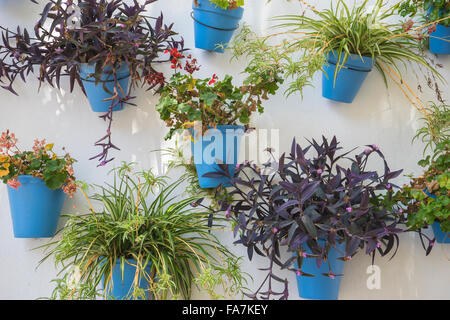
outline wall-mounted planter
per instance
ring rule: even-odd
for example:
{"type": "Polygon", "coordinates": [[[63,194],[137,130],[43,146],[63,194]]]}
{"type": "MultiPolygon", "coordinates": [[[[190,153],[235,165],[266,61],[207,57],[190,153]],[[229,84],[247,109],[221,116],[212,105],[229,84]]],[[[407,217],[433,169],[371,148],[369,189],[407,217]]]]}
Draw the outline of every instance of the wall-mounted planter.
{"type": "MultiPolygon", "coordinates": [[[[328,273],[329,269],[328,262],[322,262],[320,270],[317,266],[315,258],[304,258],[303,260],[302,271],[309,274],[315,275],[315,277],[299,276],[297,274],[297,280],[299,295],[299,297],[306,299],[325,300],[338,300],[341,277],[339,276],[333,279],[327,276],[322,275],[322,273],[328,273]]],[[[344,261],[336,259],[342,256],[345,251],[345,242],[342,243],[336,245],[337,249],[332,247],[329,252],[328,257],[333,273],[342,275],[344,266],[344,261]]],[[[324,240],[318,240],[322,246],[325,243],[324,240]]],[[[308,247],[307,253],[311,253],[308,247]]],[[[297,263],[295,263],[295,267],[298,268],[297,263]]]]}
{"type": "Polygon", "coordinates": [[[49,238],[54,236],[56,231],[58,222],[64,201],[66,196],[62,189],[52,190],[47,187],[42,179],[27,175],[22,175],[17,178],[21,185],[17,190],[7,186],[10,205],[14,234],[15,238],[49,238]]]}
{"type": "MultiPolygon", "coordinates": [[[[114,91],[115,83],[113,75],[104,72],[101,79],[96,85],[94,76],[89,77],[90,75],[95,73],[95,64],[80,64],[80,76],[93,112],[107,112],[111,105],[111,101],[103,101],[111,97],[114,91]]],[[[123,64],[117,72],[118,81],[124,93],[126,94],[128,90],[130,72],[127,65],[123,64]]],[[[123,109],[123,104],[119,104],[113,108],[113,111],[118,111],[123,109]]],[[[111,69],[105,68],[105,72],[111,69]]],[[[121,96],[123,95],[119,92],[121,96]]]]}
{"type": "Polygon", "coordinates": [[[432,225],[433,232],[436,238],[436,241],[439,243],[450,243],[450,234],[448,233],[446,233],[441,230],[440,223],[436,221],[432,225]]]}
{"type": "Polygon", "coordinates": [[[226,10],[220,8],[213,4],[208,0],[197,0],[197,6],[193,2],[193,14],[195,38],[195,44],[196,48],[223,53],[225,51],[221,46],[222,44],[225,48],[230,41],[234,32],[238,27],[244,11],[242,7],[236,9],[226,10]]]}
{"type": "Polygon", "coordinates": [[[223,163],[228,165],[229,172],[233,175],[238,161],[238,153],[242,136],[245,130],[244,126],[234,125],[219,125],[214,129],[210,129],[202,136],[196,134],[192,128],[190,133],[193,134],[194,141],[191,142],[191,148],[201,188],[215,188],[221,185],[225,187],[231,186],[227,177],[204,177],[205,174],[221,171],[217,163],[223,163]]]}
{"type": "Polygon", "coordinates": [[[430,52],[437,54],[443,54],[447,55],[450,54],[450,28],[440,24],[437,24],[436,29],[435,31],[429,34],[429,48],[430,52]]]}
{"type": "MultiPolygon", "coordinates": [[[[334,82],[334,75],[338,62],[338,56],[333,50],[328,57],[328,64],[324,64],[322,79],[322,93],[323,97],[339,102],[350,103],[354,100],[364,81],[368,74],[373,69],[374,60],[369,57],[363,57],[353,54],[349,56],[347,61],[337,74],[334,82]]],[[[342,62],[343,56],[342,56],[340,61],[342,62]]]]}
{"type": "MultiPolygon", "coordinates": [[[[136,274],[136,268],[137,262],[133,259],[126,259],[124,266],[123,278],[122,279],[121,266],[120,259],[117,259],[113,270],[111,282],[111,288],[108,282],[108,299],[121,300],[125,299],[130,298],[134,288],[134,282],[136,274]]],[[[148,279],[141,274],[139,274],[138,286],[142,289],[148,290],[149,284],[148,279]]],[[[149,263],[145,269],[146,274],[149,275],[151,274],[151,263],[149,263]]],[[[102,279],[102,285],[105,290],[106,280],[102,279]]],[[[146,291],[146,298],[149,299],[149,291],[146,291]]]]}

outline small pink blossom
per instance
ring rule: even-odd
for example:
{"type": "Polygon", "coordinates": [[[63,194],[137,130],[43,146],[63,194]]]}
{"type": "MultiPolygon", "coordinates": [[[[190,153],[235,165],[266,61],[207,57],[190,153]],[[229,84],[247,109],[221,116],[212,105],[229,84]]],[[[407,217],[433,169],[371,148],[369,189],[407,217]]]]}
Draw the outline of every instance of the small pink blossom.
{"type": "Polygon", "coordinates": [[[330,275],[330,277],[331,279],[335,279],[335,275],[330,275]]]}
{"type": "Polygon", "coordinates": [[[273,227],[273,233],[277,233],[278,231],[279,230],[275,227],[274,229],[273,227]]]}
{"type": "Polygon", "coordinates": [[[302,255],[303,258],[307,258],[307,253],[305,252],[303,252],[302,255]]]}
{"type": "Polygon", "coordinates": [[[433,240],[431,243],[430,241],[430,246],[433,247],[435,243],[433,240]]]}
{"type": "Polygon", "coordinates": [[[346,210],[348,213],[352,212],[352,208],[351,207],[347,207],[346,210]]]}
{"type": "Polygon", "coordinates": [[[7,185],[16,190],[17,190],[20,185],[21,187],[21,183],[15,179],[10,179],[9,181],[8,179],[7,185]]]}
{"type": "Polygon", "coordinates": [[[323,170],[322,169],[318,169],[316,172],[318,173],[316,174],[320,174],[319,175],[323,173],[323,170]]]}
{"type": "Polygon", "coordinates": [[[302,275],[301,274],[301,273],[298,269],[296,272],[297,277],[298,276],[302,275]]]}
{"type": "Polygon", "coordinates": [[[378,248],[382,247],[381,246],[381,243],[379,241],[376,246],[378,248]]]}

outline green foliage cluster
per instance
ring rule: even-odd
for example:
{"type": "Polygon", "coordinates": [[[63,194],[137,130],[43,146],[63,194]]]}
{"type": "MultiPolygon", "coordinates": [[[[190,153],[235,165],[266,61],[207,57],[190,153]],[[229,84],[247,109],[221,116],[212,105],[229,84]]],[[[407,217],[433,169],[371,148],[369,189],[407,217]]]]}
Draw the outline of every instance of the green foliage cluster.
{"type": "MultiPolygon", "coordinates": [[[[239,261],[210,231],[221,226],[219,217],[213,221],[210,211],[201,209],[198,198],[193,197],[177,200],[174,190],[183,182],[183,179],[168,185],[166,177],[155,176],[151,171],[134,172],[131,164],[126,164],[114,170],[114,182],[101,187],[90,199],[99,202],[102,208],[96,211],[92,206],[89,213],[81,215],[67,215],[68,221],[63,230],[61,240],[46,245],[50,250],[44,260],[53,255],[58,266],[62,266],[61,273],[68,272],[75,265],[79,270],[79,286],[74,286],[74,291],[81,287],[82,293],[73,293],[73,297],[94,298],[98,293],[94,290],[84,290],[88,288],[97,288],[104,279],[106,288],[101,294],[107,297],[112,285],[111,278],[117,260],[123,273],[127,259],[134,259],[136,263],[136,276],[130,299],[149,297],[156,299],[190,299],[193,284],[204,285],[207,292],[213,292],[215,288],[207,287],[211,284],[222,284],[231,295],[239,293],[246,281],[244,275],[239,269],[239,261]],[[143,277],[148,283],[147,289],[141,289],[136,285],[143,277]],[[145,270],[151,264],[151,272],[145,270]]],[[[56,286],[54,295],[65,294],[65,286],[56,286]]]]}

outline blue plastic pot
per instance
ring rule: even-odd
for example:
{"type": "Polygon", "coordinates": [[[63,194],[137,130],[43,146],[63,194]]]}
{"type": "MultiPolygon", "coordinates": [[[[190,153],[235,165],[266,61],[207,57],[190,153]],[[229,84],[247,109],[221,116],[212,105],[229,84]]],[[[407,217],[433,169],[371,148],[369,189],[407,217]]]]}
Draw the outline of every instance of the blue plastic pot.
{"type": "Polygon", "coordinates": [[[197,0],[197,7],[194,3],[192,4],[193,12],[195,39],[195,44],[196,48],[223,53],[224,49],[221,45],[225,47],[230,41],[234,32],[238,27],[244,11],[242,7],[236,9],[224,10],[207,0],[197,0]]]}
{"type": "Polygon", "coordinates": [[[450,243],[450,233],[446,233],[442,231],[440,227],[440,223],[436,221],[432,224],[432,228],[435,236],[438,243],[450,243]]]}
{"type": "MultiPolygon", "coordinates": [[[[106,68],[100,80],[96,85],[94,76],[89,77],[90,75],[95,73],[95,64],[89,64],[85,63],[80,65],[80,77],[86,92],[87,97],[94,112],[102,112],[104,113],[108,111],[111,105],[112,100],[106,101],[102,101],[111,97],[114,91],[115,83],[113,74],[106,72],[111,70],[111,68],[106,68]]],[[[124,63],[117,72],[117,78],[120,86],[125,94],[127,93],[128,89],[130,73],[128,66],[124,63]]],[[[118,104],[113,109],[113,111],[118,111],[123,109],[123,104],[118,104]]],[[[119,94],[123,96],[119,91],[118,89],[119,94]]]]}
{"type": "MultiPolygon", "coordinates": [[[[328,262],[322,262],[320,270],[317,268],[316,259],[314,258],[304,258],[303,260],[302,271],[309,274],[315,275],[315,277],[299,276],[297,274],[297,280],[299,295],[300,297],[305,299],[326,300],[337,300],[339,295],[339,291],[341,279],[341,275],[332,279],[327,276],[322,275],[322,273],[328,273],[329,269],[328,262]]],[[[337,249],[331,248],[329,252],[328,257],[333,273],[342,275],[344,266],[344,261],[336,259],[342,256],[345,251],[345,242],[340,244],[336,244],[337,249]]],[[[306,252],[311,254],[310,248],[306,248],[306,252]]],[[[325,241],[319,239],[320,244],[323,245],[325,241]]],[[[298,268],[296,261],[294,266],[298,268]]]]}
{"type": "Polygon", "coordinates": [[[227,177],[204,177],[206,173],[223,172],[220,168],[217,163],[223,163],[227,165],[229,171],[233,176],[238,160],[238,151],[240,147],[240,141],[245,129],[243,126],[235,125],[218,125],[216,129],[210,129],[202,135],[195,133],[193,129],[190,133],[194,132],[194,140],[191,144],[191,148],[199,180],[199,184],[201,188],[215,188],[221,185],[225,187],[231,186],[227,177]]]}
{"type": "MultiPolygon", "coordinates": [[[[108,283],[107,294],[108,292],[108,299],[121,300],[127,299],[131,298],[133,292],[134,286],[134,281],[136,274],[136,268],[137,262],[133,259],[126,259],[124,266],[123,279],[122,276],[120,263],[120,259],[117,259],[116,263],[113,270],[112,279],[112,284],[108,283]]],[[[149,290],[148,289],[149,284],[146,278],[143,274],[139,274],[138,287],[145,290],[149,290]]],[[[146,274],[147,278],[151,272],[151,263],[149,262],[145,269],[146,274]]],[[[103,277],[102,282],[103,289],[105,289],[106,282],[103,277]]],[[[149,299],[149,292],[150,291],[146,291],[146,298],[149,299]]]]}
{"type": "Polygon", "coordinates": [[[58,222],[64,201],[66,196],[62,189],[52,190],[47,187],[42,179],[27,175],[20,175],[17,180],[21,183],[17,190],[7,186],[14,233],[15,238],[49,238],[54,236],[56,231],[58,222]]]}
{"type": "MultiPolygon", "coordinates": [[[[338,56],[333,50],[328,57],[328,64],[325,64],[323,68],[322,83],[322,93],[323,97],[339,102],[350,103],[353,101],[361,87],[368,74],[373,69],[374,60],[369,57],[361,57],[352,53],[349,57],[347,61],[339,71],[336,76],[336,80],[334,80],[335,71],[337,66],[338,56]]],[[[340,62],[344,59],[342,54],[340,62]]]]}
{"type": "Polygon", "coordinates": [[[435,31],[429,34],[429,48],[430,52],[437,54],[450,54],[450,28],[440,24],[437,24],[436,29],[435,31]]]}

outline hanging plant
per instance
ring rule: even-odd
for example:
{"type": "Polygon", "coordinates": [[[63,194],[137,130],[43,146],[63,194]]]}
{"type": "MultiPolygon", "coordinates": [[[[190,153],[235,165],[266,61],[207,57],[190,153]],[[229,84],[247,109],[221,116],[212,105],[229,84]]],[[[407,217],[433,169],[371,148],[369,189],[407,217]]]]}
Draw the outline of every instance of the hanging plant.
{"type": "Polygon", "coordinates": [[[321,70],[323,74],[323,96],[330,99],[348,103],[352,102],[368,73],[375,67],[382,75],[387,86],[389,77],[398,85],[415,106],[419,109],[423,107],[416,95],[404,81],[400,66],[404,63],[410,63],[422,66],[431,73],[431,77],[442,79],[439,73],[420,52],[416,33],[411,30],[405,31],[401,23],[396,23],[390,20],[395,14],[395,9],[387,8],[384,0],[378,0],[371,11],[367,0],[350,8],[341,0],[327,9],[319,10],[302,0],[306,7],[304,14],[285,15],[272,18],[277,24],[273,26],[281,31],[264,37],[259,37],[247,27],[242,29],[230,46],[236,59],[245,56],[249,57],[248,71],[256,74],[271,70],[277,65],[279,72],[284,70],[284,77],[293,79],[287,89],[286,94],[302,93],[305,86],[312,85],[313,76],[321,70]],[[274,40],[281,36],[283,40],[279,44],[274,40]],[[269,42],[272,38],[276,43],[269,42]]]}
{"type": "Polygon", "coordinates": [[[231,174],[223,167],[224,174],[230,179],[232,186],[229,190],[229,195],[234,199],[222,201],[222,209],[227,217],[234,222],[234,235],[239,239],[234,243],[246,246],[250,261],[255,253],[265,258],[268,264],[265,270],[267,275],[257,290],[248,297],[255,299],[269,299],[273,296],[279,296],[282,300],[289,297],[288,281],[276,275],[275,267],[287,268],[297,274],[300,283],[310,283],[314,293],[310,293],[303,287],[299,287],[301,297],[316,299],[336,299],[339,288],[339,281],[332,281],[332,292],[317,294],[321,289],[317,288],[324,280],[314,283],[313,277],[326,278],[334,280],[342,276],[343,261],[348,261],[361,251],[373,257],[378,253],[385,257],[391,250],[395,253],[399,243],[398,234],[403,231],[397,225],[404,220],[397,210],[391,205],[394,186],[391,180],[400,175],[403,170],[391,171],[380,149],[375,145],[368,145],[364,151],[350,158],[349,154],[353,151],[343,152],[335,136],[330,142],[324,138],[322,142],[311,141],[307,147],[300,146],[294,139],[290,153],[282,156],[261,166],[248,162],[238,165],[235,174],[231,174]],[[380,158],[384,164],[384,170],[380,172],[368,170],[367,166],[372,157],[380,158]],[[284,260],[281,253],[282,246],[293,254],[290,258],[284,260]],[[285,289],[281,293],[274,290],[274,283],[281,283],[285,289]]]}
{"type": "Polygon", "coordinates": [[[66,195],[72,197],[77,190],[74,174],[73,165],[76,161],[67,153],[62,157],[57,155],[53,150],[54,144],[42,140],[36,139],[31,151],[21,151],[17,144],[18,140],[15,135],[8,130],[0,135],[0,178],[7,186],[15,238],[42,238],[51,237],[55,234],[59,217],[66,195]]]}
{"type": "Polygon", "coordinates": [[[192,150],[201,188],[215,188],[221,184],[226,185],[226,180],[212,177],[206,177],[205,174],[216,171],[218,161],[227,164],[232,171],[237,162],[240,138],[248,128],[251,115],[257,112],[262,114],[263,110],[262,102],[275,93],[282,79],[270,74],[261,75],[258,82],[254,81],[246,81],[239,87],[232,83],[233,78],[227,74],[222,81],[214,73],[211,78],[199,79],[194,77],[193,73],[199,69],[196,59],[188,55],[183,63],[184,56],[175,49],[172,49],[171,54],[172,67],[175,71],[168,83],[159,90],[161,97],[156,107],[162,119],[170,129],[165,139],[170,139],[177,130],[187,130],[192,138],[192,150]],[[204,151],[213,147],[218,151],[213,154],[204,151]],[[187,73],[181,73],[179,69],[184,69],[187,73]]]}
{"type": "Polygon", "coordinates": [[[155,65],[167,61],[160,58],[161,53],[167,49],[178,48],[183,51],[183,40],[174,40],[173,24],[168,26],[163,23],[163,14],[156,18],[145,16],[147,6],[158,0],[148,0],[141,4],[135,0],[128,6],[124,1],[90,0],[76,0],[70,1],[50,0],[45,6],[41,15],[34,28],[34,37],[25,29],[18,27],[15,32],[3,27],[2,38],[3,43],[0,47],[0,78],[3,88],[17,95],[13,85],[18,78],[26,81],[28,74],[36,72],[41,86],[45,82],[60,89],[61,77],[68,77],[71,93],[77,83],[85,94],[88,93],[93,109],[95,104],[108,104],[100,118],[107,122],[107,134],[94,144],[103,150],[90,159],[97,159],[102,166],[113,160],[108,154],[111,149],[120,149],[111,142],[111,127],[113,119],[113,111],[119,109],[125,104],[133,105],[131,90],[141,86],[151,90],[148,80],[156,74],[155,65]],[[98,97],[91,96],[98,93],[98,97]]]}

